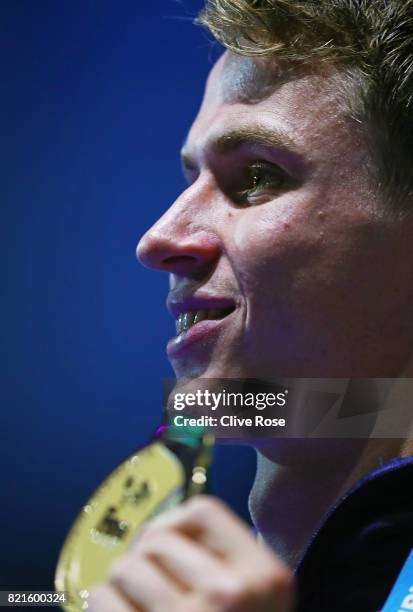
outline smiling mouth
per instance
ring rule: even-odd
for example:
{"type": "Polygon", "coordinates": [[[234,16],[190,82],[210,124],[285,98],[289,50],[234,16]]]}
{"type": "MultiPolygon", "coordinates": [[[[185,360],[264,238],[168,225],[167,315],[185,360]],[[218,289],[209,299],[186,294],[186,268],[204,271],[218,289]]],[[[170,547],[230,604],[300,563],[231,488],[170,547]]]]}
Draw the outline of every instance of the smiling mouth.
{"type": "Polygon", "coordinates": [[[181,335],[202,321],[207,320],[217,320],[225,318],[235,310],[235,306],[226,308],[206,309],[200,309],[181,313],[176,321],[176,332],[177,336],[181,335]]]}

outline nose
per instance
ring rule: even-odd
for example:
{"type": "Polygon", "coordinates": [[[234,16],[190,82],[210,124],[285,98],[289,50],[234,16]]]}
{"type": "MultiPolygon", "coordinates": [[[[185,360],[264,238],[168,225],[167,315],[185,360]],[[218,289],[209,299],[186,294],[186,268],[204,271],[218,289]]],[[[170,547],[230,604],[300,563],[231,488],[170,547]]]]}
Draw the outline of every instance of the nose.
{"type": "Polygon", "coordinates": [[[209,222],[193,201],[190,201],[184,193],[158,221],[149,229],[139,242],[136,251],[138,259],[144,266],[182,276],[195,279],[199,279],[205,276],[215,265],[219,257],[221,248],[219,238],[210,226],[209,222]]]}

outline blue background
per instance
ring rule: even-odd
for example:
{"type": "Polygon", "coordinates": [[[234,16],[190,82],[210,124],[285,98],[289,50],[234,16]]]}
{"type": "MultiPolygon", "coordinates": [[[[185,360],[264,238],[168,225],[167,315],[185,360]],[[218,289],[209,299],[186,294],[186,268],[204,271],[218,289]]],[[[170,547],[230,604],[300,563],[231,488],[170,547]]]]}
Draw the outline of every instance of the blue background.
{"type": "MultiPolygon", "coordinates": [[[[1,589],[50,589],[58,551],[70,523],[86,497],[102,477],[150,435],[160,421],[161,379],[172,374],[165,355],[165,343],[175,327],[164,307],[167,285],[166,276],[140,268],[133,253],[138,239],[184,187],[177,154],[201,99],[205,78],[220,49],[212,46],[204,32],[190,23],[203,2],[164,0],[154,2],[93,0],[13,0],[1,2],[1,183],[2,347],[1,388],[1,589]]],[[[219,448],[214,472],[216,492],[230,502],[245,517],[246,497],[254,469],[252,449],[219,448]]]]}

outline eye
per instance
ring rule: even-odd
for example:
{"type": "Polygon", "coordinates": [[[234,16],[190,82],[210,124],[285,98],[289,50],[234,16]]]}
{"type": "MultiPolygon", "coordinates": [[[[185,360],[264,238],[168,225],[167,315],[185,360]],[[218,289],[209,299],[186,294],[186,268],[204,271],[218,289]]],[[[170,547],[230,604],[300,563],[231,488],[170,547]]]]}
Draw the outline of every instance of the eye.
{"type": "Polygon", "coordinates": [[[256,205],[268,200],[284,188],[285,188],[289,178],[282,168],[277,165],[268,162],[260,161],[253,164],[248,167],[243,181],[243,188],[237,192],[237,203],[242,204],[256,205]]]}

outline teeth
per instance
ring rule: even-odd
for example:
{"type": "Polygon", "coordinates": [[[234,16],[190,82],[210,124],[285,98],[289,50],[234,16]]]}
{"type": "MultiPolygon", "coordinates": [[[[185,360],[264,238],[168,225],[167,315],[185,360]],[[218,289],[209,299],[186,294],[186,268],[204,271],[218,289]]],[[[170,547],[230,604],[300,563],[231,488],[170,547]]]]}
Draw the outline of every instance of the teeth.
{"type": "Polygon", "coordinates": [[[182,327],[183,331],[187,331],[192,325],[194,322],[195,317],[195,313],[193,312],[187,312],[182,314],[182,327]]]}
{"type": "Polygon", "coordinates": [[[208,318],[208,314],[207,310],[203,309],[196,311],[194,320],[194,324],[195,324],[203,320],[208,318]]]}
{"type": "Polygon", "coordinates": [[[200,310],[181,313],[176,321],[176,334],[179,335],[184,332],[188,331],[193,325],[203,320],[208,319],[219,319],[228,314],[228,309],[198,309],[200,310]]]}
{"type": "Polygon", "coordinates": [[[180,314],[177,320],[176,321],[176,334],[179,335],[183,330],[183,324],[182,326],[183,320],[183,314],[180,314]]]}

